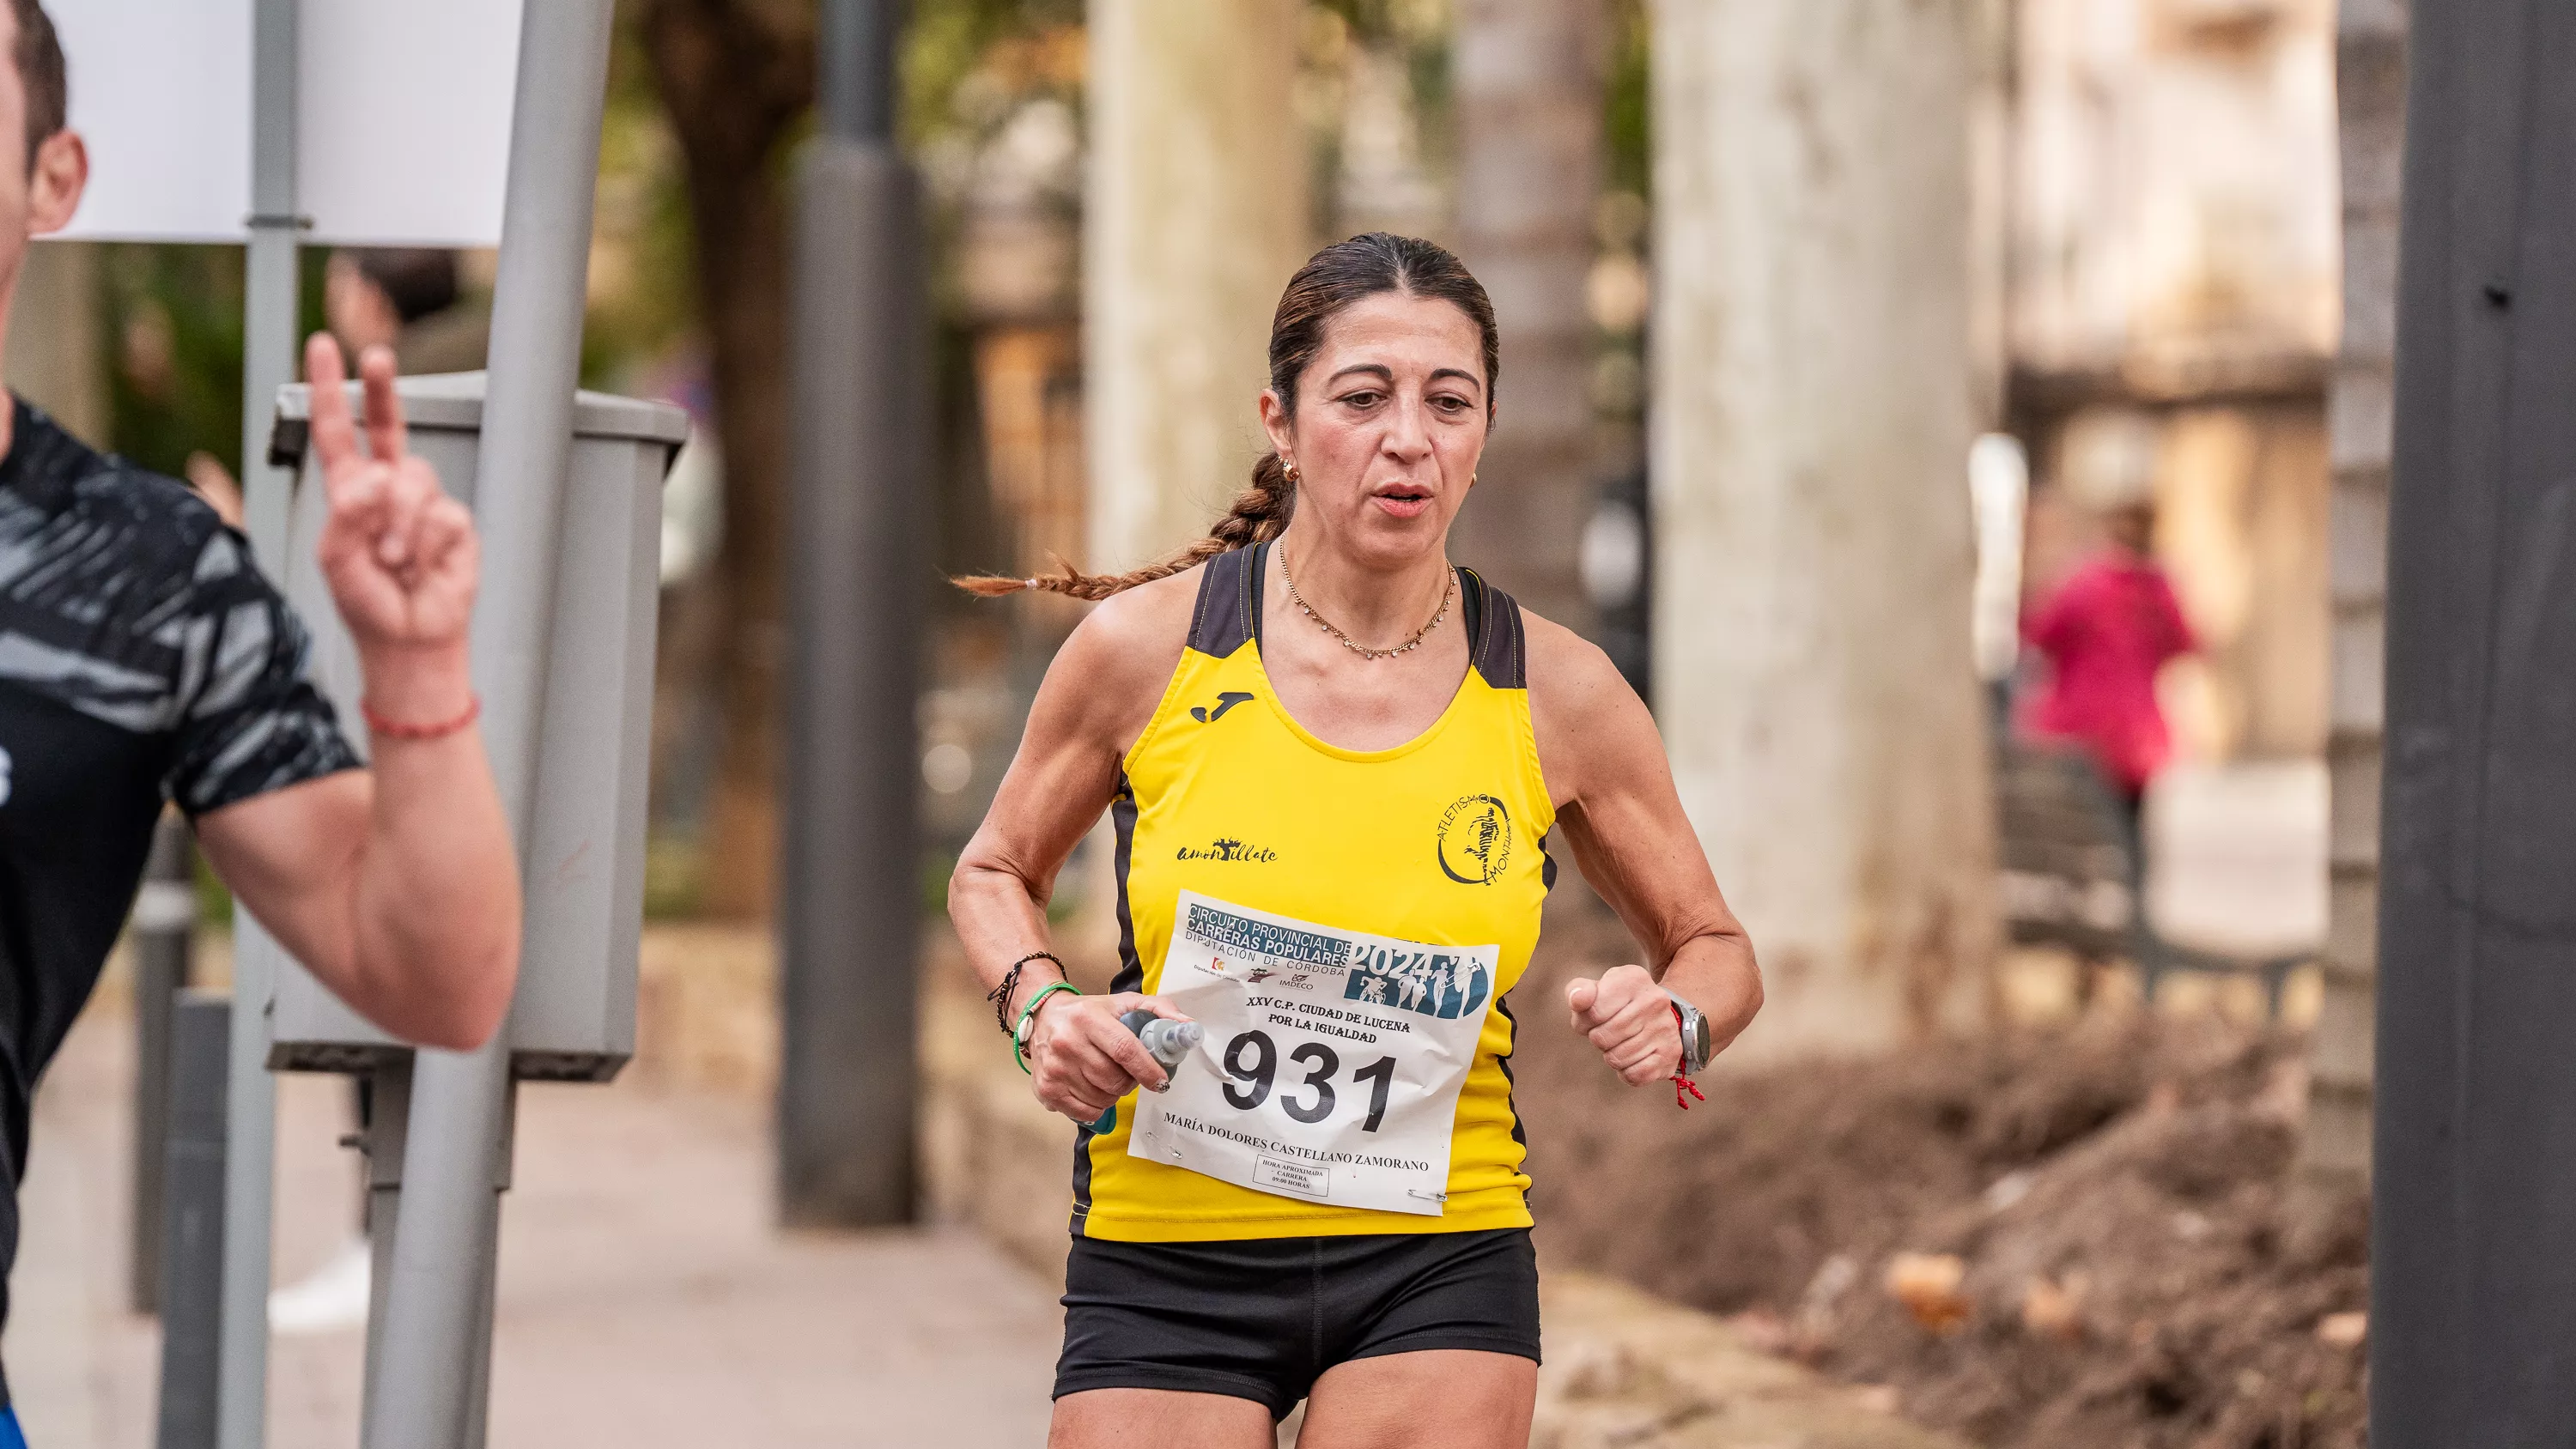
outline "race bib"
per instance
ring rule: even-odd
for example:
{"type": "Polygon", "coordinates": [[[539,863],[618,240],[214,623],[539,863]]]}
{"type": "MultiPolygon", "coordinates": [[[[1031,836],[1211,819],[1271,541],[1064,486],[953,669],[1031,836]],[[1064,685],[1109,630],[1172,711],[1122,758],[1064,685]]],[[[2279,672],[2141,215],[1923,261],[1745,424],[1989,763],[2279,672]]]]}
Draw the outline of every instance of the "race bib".
{"type": "Polygon", "coordinates": [[[1176,1070],[1168,1092],[1141,1094],[1127,1152],[1256,1190],[1323,1205],[1435,1215],[1443,1212],[1456,1107],[1492,1003],[1500,947],[1434,946],[1303,922],[1182,891],[1159,994],[1206,1028],[1200,1048],[1176,1070]]]}

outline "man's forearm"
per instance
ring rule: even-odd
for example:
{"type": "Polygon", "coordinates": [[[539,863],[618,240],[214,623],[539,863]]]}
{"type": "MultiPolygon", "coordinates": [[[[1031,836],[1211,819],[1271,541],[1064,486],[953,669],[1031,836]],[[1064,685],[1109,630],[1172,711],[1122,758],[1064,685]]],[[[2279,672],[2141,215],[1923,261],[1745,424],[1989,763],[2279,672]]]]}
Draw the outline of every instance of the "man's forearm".
{"type": "Polygon", "coordinates": [[[475,1046],[497,1027],[511,999],[520,942],[521,893],[512,838],[478,729],[470,725],[426,738],[407,737],[410,730],[433,729],[465,717],[474,703],[465,650],[457,645],[407,654],[379,655],[366,660],[366,708],[379,720],[405,727],[405,732],[373,731],[374,791],[356,885],[357,956],[392,1017],[429,1045],[475,1046]]]}

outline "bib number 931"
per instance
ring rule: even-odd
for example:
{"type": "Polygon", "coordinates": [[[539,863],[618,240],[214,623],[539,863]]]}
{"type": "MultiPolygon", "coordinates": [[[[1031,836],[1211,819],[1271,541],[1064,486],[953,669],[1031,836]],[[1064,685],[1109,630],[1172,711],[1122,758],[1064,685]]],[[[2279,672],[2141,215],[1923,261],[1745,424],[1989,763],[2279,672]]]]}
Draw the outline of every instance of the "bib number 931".
{"type": "MultiPolygon", "coordinates": [[[[1234,1037],[1221,1058],[1226,1072],[1234,1080],[1222,1089],[1227,1102],[1241,1111],[1255,1111],[1273,1096],[1279,1064],[1279,1048],[1268,1032],[1251,1029],[1234,1037]]],[[[1338,1100],[1334,1079],[1343,1066],[1338,1052],[1320,1041],[1306,1041],[1289,1053],[1289,1063],[1306,1070],[1302,1080],[1276,1103],[1292,1120],[1309,1125],[1321,1123],[1332,1115],[1338,1100]],[[1297,1100],[1293,1092],[1300,1090],[1313,1094],[1304,1101],[1297,1100]]],[[[1382,1056],[1350,1073],[1351,1081],[1370,1085],[1369,1106],[1360,1130],[1373,1134],[1380,1129],[1388,1106],[1396,1064],[1393,1056],[1382,1056]]]]}
{"type": "Polygon", "coordinates": [[[1275,1195],[1333,1208],[1442,1214],[1458,1103],[1497,990],[1498,947],[1426,944],[1307,922],[1182,891],[1156,992],[1207,1030],[1195,1056],[1174,1073],[1168,1090],[1134,1098],[1127,1155],[1275,1195]]]}

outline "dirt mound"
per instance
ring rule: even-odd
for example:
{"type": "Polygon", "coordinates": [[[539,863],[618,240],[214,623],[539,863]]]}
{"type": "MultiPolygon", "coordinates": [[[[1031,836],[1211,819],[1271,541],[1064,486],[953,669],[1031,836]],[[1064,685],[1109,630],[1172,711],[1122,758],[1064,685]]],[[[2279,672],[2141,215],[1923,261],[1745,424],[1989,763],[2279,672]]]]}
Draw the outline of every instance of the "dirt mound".
{"type": "Polygon", "coordinates": [[[2280,1202],[2304,1092],[2302,1040],[2208,1021],[2094,1020],[2062,1031],[1934,1043],[1886,1056],[1789,1064],[1710,1080],[1707,1105],[1678,1113],[1657,1092],[1628,1092],[1558,1020],[1556,983],[1590,956],[1624,951],[1625,937],[1561,941],[1514,999],[1529,1026],[1515,1064],[1546,1261],[1618,1275],[1667,1297],[1720,1313],[1839,1378],[1894,1387],[1908,1416],[1999,1449],[2355,1449],[2364,1443],[2359,1319],[2367,1288],[2360,1225],[2292,1249],[2280,1202]]]}

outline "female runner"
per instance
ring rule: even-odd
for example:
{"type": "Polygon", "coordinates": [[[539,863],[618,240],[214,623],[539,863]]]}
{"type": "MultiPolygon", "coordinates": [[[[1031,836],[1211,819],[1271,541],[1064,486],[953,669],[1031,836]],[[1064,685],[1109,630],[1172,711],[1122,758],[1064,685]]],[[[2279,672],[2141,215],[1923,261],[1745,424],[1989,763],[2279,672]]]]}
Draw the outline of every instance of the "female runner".
{"type": "Polygon", "coordinates": [[[1571,1019],[1631,1086],[1682,1076],[1739,1034],[1762,1000],[1757,968],[1680,805],[1652,717],[1600,650],[1449,562],[1444,548],[1493,420],[1499,342],[1487,294],[1450,253],[1426,241],[1372,233],[1325,248],[1291,279],[1276,315],[1260,416],[1274,449],[1212,535],[1170,561],[1123,576],[964,581],[981,594],[1041,588],[1103,602],[1066,641],[1035,700],[1019,753],[951,882],[951,916],[1044,1105],[1078,1122],[1065,1324],[1051,1445],[1256,1449],[1301,1398],[1307,1449],[1522,1445],[1530,1429],[1539,1341],[1537,1278],[1508,1065],[1517,1026],[1502,1000],[1530,959],[1560,839],[1654,959],[1569,985],[1571,1019]],[[1106,807],[1114,814],[1122,964],[1109,997],[1064,986],[1044,913],[1057,871],[1106,807]],[[1205,1040],[1168,1074],[1120,1016],[1138,1009],[1202,1024],[1205,1040]]]}

